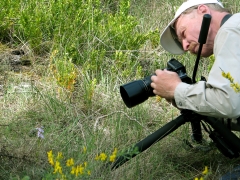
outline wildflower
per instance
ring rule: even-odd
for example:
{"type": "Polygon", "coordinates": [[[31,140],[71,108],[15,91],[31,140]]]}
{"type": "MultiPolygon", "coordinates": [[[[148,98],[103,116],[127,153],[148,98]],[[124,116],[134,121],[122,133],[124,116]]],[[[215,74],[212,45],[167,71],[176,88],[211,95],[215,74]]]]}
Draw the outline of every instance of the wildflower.
{"type": "Polygon", "coordinates": [[[162,98],[161,97],[157,95],[156,97],[156,101],[159,102],[161,102],[162,98]]]}
{"type": "Polygon", "coordinates": [[[73,174],[75,174],[76,178],[79,174],[81,174],[79,175],[84,174],[84,169],[85,169],[81,163],[80,165],[79,165],[75,167],[73,166],[70,173],[73,174]]]}
{"type": "Polygon", "coordinates": [[[105,153],[101,153],[100,155],[95,158],[95,160],[99,160],[104,161],[107,159],[107,155],[105,153]]]}
{"type": "Polygon", "coordinates": [[[206,175],[208,172],[208,167],[206,165],[205,168],[203,172],[201,173],[204,175],[206,175]]]}
{"type": "Polygon", "coordinates": [[[54,166],[54,163],[52,151],[51,149],[48,153],[47,151],[48,158],[48,162],[53,166],[54,166]]]}
{"type": "Polygon", "coordinates": [[[37,137],[40,137],[38,138],[44,139],[44,137],[43,132],[44,134],[43,126],[39,128],[36,128],[37,132],[37,137]]]}
{"type": "Polygon", "coordinates": [[[76,167],[72,167],[72,169],[70,173],[73,174],[75,174],[76,178],[80,173],[80,175],[84,173],[84,166],[83,168],[82,164],[81,164],[76,167]]]}
{"type": "Polygon", "coordinates": [[[83,168],[82,164],[81,164],[77,166],[77,171],[76,169],[77,172],[75,173],[83,174],[84,172],[84,166],[83,168]]]}
{"type": "Polygon", "coordinates": [[[116,155],[111,155],[110,158],[109,162],[110,160],[110,162],[114,162],[116,158],[116,155]]]}
{"type": "Polygon", "coordinates": [[[55,159],[59,160],[63,158],[62,152],[58,152],[57,158],[55,159]]]}
{"type": "Polygon", "coordinates": [[[110,160],[108,161],[113,162],[114,162],[116,158],[117,154],[117,148],[115,148],[112,154],[111,156],[110,154],[110,160]]]}
{"type": "Polygon", "coordinates": [[[112,154],[116,155],[117,153],[117,148],[115,148],[112,154]]]}
{"type": "Polygon", "coordinates": [[[74,161],[73,158],[71,158],[67,160],[66,165],[69,167],[74,165],[74,161]]]}
{"type": "Polygon", "coordinates": [[[70,173],[73,174],[75,174],[76,169],[77,168],[73,166],[70,173]]]}
{"type": "Polygon", "coordinates": [[[240,92],[240,84],[236,83],[231,83],[231,85],[230,85],[236,93],[240,92]]]}
{"type": "Polygon", "coordinates": [[[223,70],[222,72],[222,76],[229,80],[231,82],[235,81],[234,80],[232,76],[231,76],[229,72],[227,73],[226,74],[223,70]]]}
{"type": "Polygon", "coordinates": [[[54,168],[54,173],[53,171],[54,174],[58,172],[61,174],[62,174],[62,168],[59,161],[56,161],[54,168]]]}
{"type": "Polygon", "coordinates": [[[204,180],[203,177],[198,178],[197,176],[194,180],[204,180]]]}
{"type": "Polygon", "coordinates": [[[91,171],[89,170],[88,169],[87,173],[90,177],[91,174],[91,171]]]}
{"type": "Polygon", "coordinates": [[[226,74],[223,70],[222,72],[222,76],[229,80],[231,84],[230,85],[236,93],[240,92],[240,84],[236,82],[234,82],[234,79],[229,72],[227,73],[226,74]]]}

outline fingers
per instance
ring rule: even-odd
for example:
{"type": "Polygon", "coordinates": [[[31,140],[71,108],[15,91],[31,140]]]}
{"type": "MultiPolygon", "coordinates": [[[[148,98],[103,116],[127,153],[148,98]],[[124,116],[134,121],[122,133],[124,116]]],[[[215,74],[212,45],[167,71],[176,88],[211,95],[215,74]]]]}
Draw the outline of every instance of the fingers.
{"type": "Polygon", "coordinates": [[[175,72],[164,70],[159,70],[159,69],[155,71],[155,75],[152,75],[151,78],[151,86],[153,89],[153,93],[160,96],[164,98],[167,98],[172,99],[174,96],[174,92],[176,87],[181,81],[177,73],[175,72]]]}
{"type": "Polygon", "coordinates": [[[151,76],[152,83],[153,82],[154,82],[158,80],[158,76],[162,76],[161,75],[163,71],[159,69],[157,70],[156,70],[154,75],[151,76]]]}
{"type": "Polygon", "coordinates": [[[161,76],[161,74],[166,70],[162,70],[158,69],[155,71],[156,76],[161,76]]]}
{"type": "Polygon", "coordinates": [[[151,81],[151,86],[154,90],[153,91],[154,94],[156,94],[156,90],[155,90],[157,87],[157,83],[159,80],[158,76],[156,75],[152,75],[151,78],[152,83],[151,81]]]}

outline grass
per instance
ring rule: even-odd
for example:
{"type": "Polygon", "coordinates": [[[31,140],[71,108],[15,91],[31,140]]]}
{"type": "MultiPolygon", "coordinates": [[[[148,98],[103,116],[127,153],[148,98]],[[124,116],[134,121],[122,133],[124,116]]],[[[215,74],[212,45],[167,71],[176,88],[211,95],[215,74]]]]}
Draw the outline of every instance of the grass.
{"type": "MultiPolygon", "coordinates": [[[[182,3],[178,1],[131,1],[130,14],[138,20],[126,19],[127,23],[133,23],[139,22],[133,31],[127,30],[117,33],[108,29],[100,32],[90,25],[79,27],[75,24],[81,25],[81,21],[75,18],[76,7],[70,5],[73,1],[60,1],[69,5],[54,4],[54,1],[37,1],[27,4],[22,1],[13,1],[11,6],[4,1],[5,17],[0,17],[2,21],[0,34],[2,42],[0,46],[1,58],[0,95],[0,179],[60,179],[65,177],[53,173],[54,169],[48,162],[47,152],[52,150],[55,160],[58,152],[62,152],[61,165],[65,174],[68,174],[68,179],[74,179],[65,163],[67,159],[73,158],[76,166],[88,162],[86,169],[91,170],[91,176],[84,174],[75,178],[96,179],[144,179],[189,180],[200,176],[206,165],[209,169],[209,173],[205,179],[215,179],[236,165],[240,159],[229,159],[225,157],[215,149],[207,153],[188,148],[183,142],[184,138],[190,140],[191,128],[187,123],[168,136],[114,171],[104,168],[104,162],[96,161],[95,157],[103,152],[109,156],[117,147],[118,153],[143,139],[179,115],[179,111],[165,101],[158,102],[154,97],[133,108],[129,109],[124,105],[119,92],[119,86],[135,79],[139,79],[159,68],[165,68],[168,60],[174,57],[183,63],[186,67],[189,75],[191,75],[194,64],[195,57],[189,54],[174,56],[166,52],[162,48],[155,44],[159,39],[155,35],[141,36],[156,31],[162,31],[173,15],[173,11],[182,3]],[[20,60],[31,60],[31,66],[20,66],[20,71],[14,71],[10,62],[12,57],[11,51],[16,49],[22,49],[25,53],[20,60]],[[142,44],[137,46],[128,42],[120,33],[125,33],[127,37],[134,37],[141,39],[135,44],[142,44]],[[36,132],[36,128],[44,127],[44,139],[38,138],[36,132]],[[86,33],[81,35],[78,31],[82,28],[87,28],[86,33]],[[53,12],[62,13],[59,18],[49,10],[50,6],[53,12]],[[29,13],[38,6],[40,7],[36,13],[29,13]],[[35,19],[29,24],[26,20],[35,19]],[[23,5],[20,11],[19,4],[23,5]],[[115,52],[124,52],[119,55],[115,52]],[[68,89],[68,85],[74,89],[68,89]]],[[[112,12],[116,14],[119,1],[110,1],[105,1],[104,12],[112,12]]],[[[206,58],[199,66],[199,73],[207,77],[209,64],[206,58]]],[[[233,12],[237,12],[239,5],[234,1],[224,2],[233,12]]],[[[125,23],[117,21],[116,27],[125,23]]],[[[125,16],[117,14],[118,20],[125,16]]],[[[109,22],[113,23],[112,19],[107,16],[109,22]]],[[[125,28],[132,28],[127,24],[125,28]]],[[[122,7],[127,8],[127,4],[122,7]]],[[[86,22],[90,22],[87,17],[86,22]]]]}

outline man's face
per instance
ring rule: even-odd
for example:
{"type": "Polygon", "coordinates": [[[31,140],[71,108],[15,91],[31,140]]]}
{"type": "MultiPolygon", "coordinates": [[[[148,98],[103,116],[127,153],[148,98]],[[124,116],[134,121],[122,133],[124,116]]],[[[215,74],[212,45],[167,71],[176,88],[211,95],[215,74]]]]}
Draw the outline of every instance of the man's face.
{"type": "MultiPolygon", "coordinates": [[[[198,53],[199,45],[198,40],[200,32],[203,16],[199,14],[196,13],[196,11],[195,9],[192,13],[188,14],[181,15],[178,19],[175,24],[176,33],[181,44],[182,44],[184,51],[189,51],[194,54],[196,54],[198,53]]],[[[213,48],[214,42],[212,37],[212,40],[210,35],[209,35],[211,31],[209,27],[209,29],[208,37],[206,43],[207,44],[204,44],[202,49],[201,56],[206,57],[207,57],[213,54],[213,48]]]]}

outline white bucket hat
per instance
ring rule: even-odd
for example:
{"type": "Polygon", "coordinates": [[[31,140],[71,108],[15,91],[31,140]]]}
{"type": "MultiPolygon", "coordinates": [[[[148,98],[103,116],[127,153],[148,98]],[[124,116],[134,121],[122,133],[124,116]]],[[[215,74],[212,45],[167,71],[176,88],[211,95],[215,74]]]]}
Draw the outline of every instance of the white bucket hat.
{"type": "Polygon", "coordinates": [[[174,29],[171,27],[179,16],[186,10],[191,7],[196,6],[194,5],[207,4],[214,3],[219,5],[222,7],[223,7],[222,3],[218,0],[189,0],[185,2],[178,8],[178,9],[174,17],[164,30],[160,38],[160,42],[163,48],[167,51],[173,54],[180,54],[184,53],[184,51],[181,44],[177,39],[177,37],[174,29]]]}

